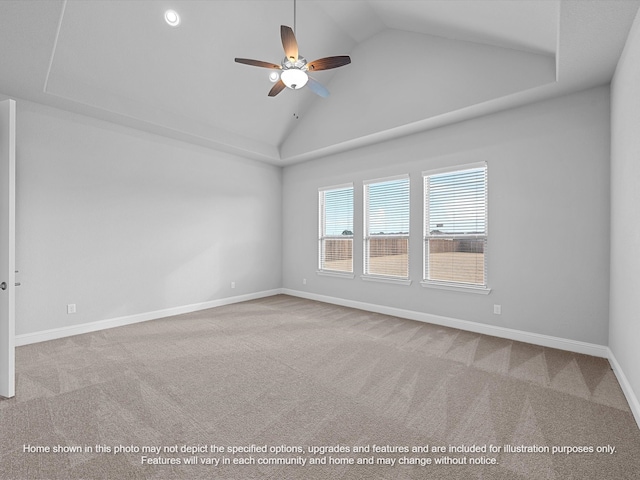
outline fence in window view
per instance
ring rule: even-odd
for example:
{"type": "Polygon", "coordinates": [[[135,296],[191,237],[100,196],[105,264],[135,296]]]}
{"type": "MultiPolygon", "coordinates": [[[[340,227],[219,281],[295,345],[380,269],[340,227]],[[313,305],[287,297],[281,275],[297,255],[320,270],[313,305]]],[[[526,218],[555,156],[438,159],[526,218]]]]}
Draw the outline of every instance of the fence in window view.
{"type": "Polygon", "coordinates": [[[349,272],[353,271],[352,261],[353,255],[353,238],[341,238],[339,239],[331,238],[322,240],[323,245],[322,250],[321,269],[326,270],[349,272]]]}
{"type": "MultiPolygon", "coordinates": [[[[373,237],[368,240],[369,259],[367,273],[374,275],[383,275],[408,278],[408,237],[380,238],[373,237]]],[[[326,270],[349,272],[353,272],[353,238],[341,239],[323,239],[323,252],[321,269],[326,270]]]]}
{"type": "MultiPolygon", "coordinates": [[[[430,239],[428,251],[428,279],[433,280],[484,285],[484,239],[430,239]]],[[[373,237],[368,240],[369,262],[367,273],[375,275],[385,275],[408,278],[408,237],[402,237],[387,238],[381,237],[373,237]]],[[[323,255],[321,269],[348,272],[353,272],[353,238],[338,239],[323,239],[323,255]]]]}
{"type": "Polygon", "coordinates": [[[437,239],[431,238],[428,242],[428,279],[437,281],[456,282],[478,285],[484,285],[484,250],[485,240],[472,238],[458,239],[437,239]]]}
{"type": "Polygon", "coordinates": [[[408,236],[401,237],[371,237],[368,239],[365,247],[368,253],[365,257],[365,273],[372,275],[379,275],[403,278],[408,278],[408,236]]]}

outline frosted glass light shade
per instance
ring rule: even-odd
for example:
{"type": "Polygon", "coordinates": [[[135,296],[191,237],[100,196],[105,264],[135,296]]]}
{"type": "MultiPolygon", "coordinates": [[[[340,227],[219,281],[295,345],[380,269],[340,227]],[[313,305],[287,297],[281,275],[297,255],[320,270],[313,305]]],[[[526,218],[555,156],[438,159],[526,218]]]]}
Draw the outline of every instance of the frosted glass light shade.
{"type": "Polygon", "coordinates": [[[289,88],[294,89],[299,89],[303,87],[307,84],[308,78],[306,72],[296,68],[292,68],[283,70],[281,74],[281,79],[285,85],[289,88]]]}

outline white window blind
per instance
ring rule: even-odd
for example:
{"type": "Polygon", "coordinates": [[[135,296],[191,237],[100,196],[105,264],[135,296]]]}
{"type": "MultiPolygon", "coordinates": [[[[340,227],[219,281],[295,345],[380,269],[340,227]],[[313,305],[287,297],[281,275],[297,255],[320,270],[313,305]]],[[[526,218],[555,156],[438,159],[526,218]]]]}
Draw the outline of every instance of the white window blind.
{"type": "Polygon", "coordinates": [[[410,217],[409,176],[403,176],[366,182],[364,184],[364,274],[368,275],[408,279],[409,275],[408,266],[408,250],[410,217]]]}
{"type": "Polygon", "coordinates": [[[424,280],[428,282],[479,287],[486,287],[487,207],[487,170],[486,163],[458,167],[450,170],[424,173],[424,198],[425,202],[424,239],[424,280]]]}
{"type": "Polygon", "coordinates": [[[324,271],[346,272],[353,273],[353,184],[333,187],[321,188],[319,192],[319,270],[324,271]]]}

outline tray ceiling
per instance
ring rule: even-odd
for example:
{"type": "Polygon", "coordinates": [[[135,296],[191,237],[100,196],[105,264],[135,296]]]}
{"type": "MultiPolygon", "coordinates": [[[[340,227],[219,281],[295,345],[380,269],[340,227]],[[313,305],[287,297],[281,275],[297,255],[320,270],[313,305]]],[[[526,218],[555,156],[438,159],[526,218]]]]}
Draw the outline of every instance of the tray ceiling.
{"type": "Polygon", "coordinates": [[[313,75],[332,92],[326,100],[305,89],[284,91],[274,99],[266,96],[271,86],[269,70],[236,64],[233,57],[246,57],[279,63],[283,55],[279,32],[280,24],[293,25],[293,1],[142,1],[0,1],[0,92],[279,165],[286,165],[533,101],[609,82],[638,7],[638,0],[557,1],[553,0],[297,1],[296,34],[301,52],[308,60],[333,55],[351,55],[352,65],[313,75]],[[179,27],[169,27],[164,20],[165,9],[173,8],[182,16],[179,27]]]}

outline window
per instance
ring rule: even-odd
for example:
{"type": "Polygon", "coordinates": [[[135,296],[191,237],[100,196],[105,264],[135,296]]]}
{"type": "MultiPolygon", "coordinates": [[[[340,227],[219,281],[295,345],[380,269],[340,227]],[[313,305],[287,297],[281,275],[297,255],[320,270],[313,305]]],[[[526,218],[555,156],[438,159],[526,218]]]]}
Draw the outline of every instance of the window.
{"type": "Polygon", "coordinates": [[[425,214],[424,229],[424,279],[427,284],[458,286],[486,289],[487,285],[486,264],[487,226],[487,165],[483,163],[424,173],[424,210],[425,214]]]}
{"type": "Polygon", "coordinates": [[[364,182],[364,276],[377,276],[404,279],[409,279],[408,257],[409,227],[409,176],[404,176],[386,179],[364,182]]]}
{"type": "Polygon", "coordinates": [[[323,271],[353,273],[353,184],[332,187],[319,189],[319,270],[323,271]]]}

